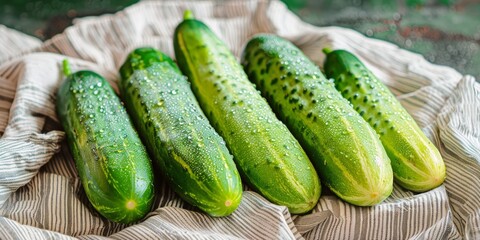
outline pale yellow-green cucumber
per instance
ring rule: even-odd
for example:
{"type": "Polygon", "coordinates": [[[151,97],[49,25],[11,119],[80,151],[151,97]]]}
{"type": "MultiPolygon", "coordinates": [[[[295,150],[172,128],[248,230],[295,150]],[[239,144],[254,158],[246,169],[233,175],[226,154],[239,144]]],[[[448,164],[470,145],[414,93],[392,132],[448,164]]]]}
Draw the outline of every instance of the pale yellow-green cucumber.
{"type": "Polygon", "coordinates": [[[342,95],[351,102],[356,110],[375,130],[379,134],[383,145],[391,159],[395,180],[398,184],[409,190],[420,192],[428,191],[442,184],[446,175],[445,165],[438,150],[419,128],[415,121],[386,86],[369,71],[359,59],[352,54],[344,50],[337,50],[333,51],[325,49],[327,56],[325,64],[325,72],[328,77],[335,79],[335,86],[342,95]]]}

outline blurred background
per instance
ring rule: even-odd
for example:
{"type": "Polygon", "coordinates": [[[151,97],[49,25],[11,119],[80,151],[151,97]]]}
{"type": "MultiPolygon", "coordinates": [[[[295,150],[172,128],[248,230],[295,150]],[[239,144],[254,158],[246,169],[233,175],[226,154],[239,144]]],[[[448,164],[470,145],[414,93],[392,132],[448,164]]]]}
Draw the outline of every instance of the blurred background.
{"type": "MultiPolygon", "coordinates": [[[[282,0],[292,11],[305,21],[318,26],[327,26],[334,25],[354,29],[369,37],[389,41],[401,47],[421,54],[429,61],[433,63],[450,66],[464,74],[471,74],[480,80],[480,0],[282,0]]],[[[137,0],[0,0],[0,23],[43,40],[47,40],[70,25],[74,18],[99,15],[118,11],[139,1],[137,0]]]]}

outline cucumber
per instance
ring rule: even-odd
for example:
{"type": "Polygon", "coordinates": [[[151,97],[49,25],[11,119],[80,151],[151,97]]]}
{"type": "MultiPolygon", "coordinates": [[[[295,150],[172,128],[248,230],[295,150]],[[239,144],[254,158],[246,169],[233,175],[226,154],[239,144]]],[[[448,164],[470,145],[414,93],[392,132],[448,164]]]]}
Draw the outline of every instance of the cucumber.
{"type": "Polygon", "coordinates": [[[358,206],[369,206],[379,203],[390,195],[393,187],[393,179],[390,161],[375,132],[336,90],[332,82],[327,80],[316,66],[296,47],[288,41],[275,35],[262,34],[256,36],[249,40],[242,54],[242,64],[251,81],[255,83],[280,118],[286,124],[305,150],[320,174],[321,181],[326,185],[339,197],[345,201],[358,206]]]}
{"type": "Polygon", "coordinates": [[[445,166],[440,153],[424,134],[414,120],[385,85],[370,72],[359,59],[349,52],[342,50],[335,50],[323,49],[327,55],[324,67],[328,77],[335,79],[335,85],[338,90],[355,108],[380,136],[381,141],[391,160],[395,179],[398,184],[409,190],[417,192],[424,192],[441,185],[445,178],[445,166]]]}
{"type": "Polygon", "coordinates": [[[189,77],[194,92],[203,110],[214,127],[225,140],[229,149],[233,155],[239,171],[249,185],[266,198],[275,204],[287,206],[291,213],[304,213],[312,209],[316,204],[320,195],[320,184],[316,171],[298,142],[283,123],[277,119],[268,104],[249,81],[241,66],[224,43],[204,24],[200,21],[193,19],[191,12],[185,11],[185,20],[176,27],[174,38],[174,45],[175,53],[180,69],[189,77]]]}
{"type": "Polygon", "coordinates": [[[86,194],[93,207],[103,216],[113,221],[123,223],[132,223],[144,217],[149,211],[153,202],[154,193],[153,186],[153,175],[151,163],[145,148],[133,127],[126,112],[119,99],[109,84],[103,77],[92,71],[80,71],[70,74],[68,63],[64,60],[64,71],[67,76],[66,80],[61,85],[57,93],[56,106],[58,116],[65,131],[69,148],[73,156],[80,179],[86,194]]]}
{"type": "Polygon", "coordinates": [[[212,216],[225,216],[231,214],[240,203],[242,194],[242,186],[239,174],[224,141],[215,131],[203,113],[191,90],[189,83],[170,57],[152,48],[139,48],[130,53],[125,62],[120,69],[121,76],[120,87],[121,95],[132,118],[153,159],[174,190],[181,198],[212,216]]]}

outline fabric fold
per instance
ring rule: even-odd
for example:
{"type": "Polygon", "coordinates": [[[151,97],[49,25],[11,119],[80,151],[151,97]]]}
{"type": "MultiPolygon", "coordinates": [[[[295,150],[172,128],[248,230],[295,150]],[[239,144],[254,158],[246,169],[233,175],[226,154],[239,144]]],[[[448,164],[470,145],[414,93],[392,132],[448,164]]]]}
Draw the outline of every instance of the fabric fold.
{"type": "Polygon", "coordinates": [[[0,41],[0,49],[3,51],[0,51],[0,65],[7,61],[11,59],[20,55],[35,51],[39,47],[42,45],[42,41],[36,38],[23,33],[0,24],[0,41]]]}
{"type": "Polygon", "coordinates": [[[440,129],[439,137],[443,146],[441,154],[446,161],[447,173],[447,178],[445,185],[448,191],[452,209],[453,209],[453,220],[461,236],[467,239],[476,239],[480,238],[480,131],[479,127],[480,119],[480,84],[476,82],[474,78],[470,76],[465,76],[458,84],[453,92],[439,113],[437,119],[438,128],[440,129]]]}

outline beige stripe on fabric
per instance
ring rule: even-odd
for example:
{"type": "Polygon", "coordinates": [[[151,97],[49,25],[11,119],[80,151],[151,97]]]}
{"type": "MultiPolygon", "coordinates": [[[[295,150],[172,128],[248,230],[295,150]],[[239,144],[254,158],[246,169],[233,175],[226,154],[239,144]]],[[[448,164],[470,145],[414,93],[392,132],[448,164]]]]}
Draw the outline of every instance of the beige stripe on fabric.
{"type": "Polygon", "coordinates": [[[0,24],[0,65],[9,60],[20,55],[28,53],[33,51],[43,43],[39,39],[25,34],[16,30],[12,29],[0,24]]]}

